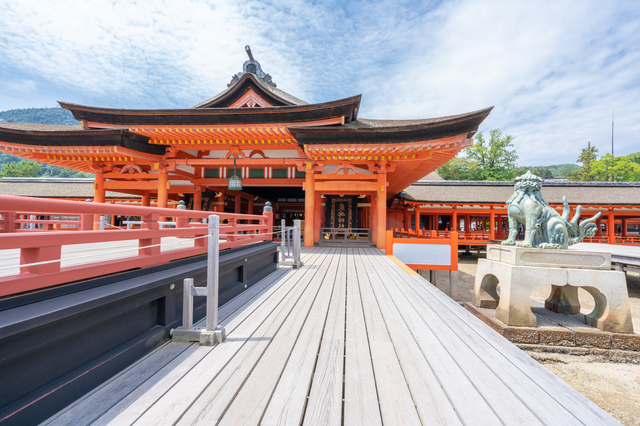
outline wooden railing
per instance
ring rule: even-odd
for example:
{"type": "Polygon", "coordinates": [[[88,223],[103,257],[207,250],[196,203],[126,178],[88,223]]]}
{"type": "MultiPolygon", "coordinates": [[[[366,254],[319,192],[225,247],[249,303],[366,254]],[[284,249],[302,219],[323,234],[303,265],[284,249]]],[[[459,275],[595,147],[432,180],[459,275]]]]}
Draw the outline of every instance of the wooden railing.
{"type": "MultiPolygon", "coordinates": [[[[410,268],[416,270],[429,270],[431,271],[442,270],[450,271],[450,295],[454,300],[458,300],[458,287],[457,283],[458,261],[458,232],[448,232],[447,238],[435,236],[428,238],[410,238],[398,236],[394,230],[387,230],[386,243],[385,251],[387,255],[394,256],[410,268]]],[[[432,231],[435,235],[439,231],[432,231]]]]}
{"type": "Polygon", "coordinates": [[[592,238],[586,238],[582,240],[582,242],[599,243],[607,244],[628,245],[640,245],[640,236],[637,235],[633,236],[628,236],[624,237],[620,235],[615,235],[615,241],[611,243],[609,242],[609,238],[605,235],[601,236],[595,236],[592,238]]]}
{"type": "Polygon", "coordinates": [[[357,242],[362,242],[371,243],[371,228],[321,228],[321,234],[322,242],[338,242],[342,243],[357,242]],[[328,235],[328,239],[324,237],[328,235]]]}
{"type": "MultiPolygon", "coordinates": [[[[207,253],[208,224],[201,222],[209,216],[209,212],[173,209],[30,198],[26,197],[0,196],[0,250],[20,249],[20,273],[0,278],[0,297],[127,270],[158,265],[173,260],[207,253]],[[61,267],[61,247],[71,245],[120,241],[138,240],[138,255],[114,260],[98,261],[75,266],[61,267]],[[26,230],[21,228],[22,220],[19,216],[72,216],[77,217],[79,231],[55,230],[51,227],[26,230]],[[93,230],[94,216],[115,215],[139,216],[142,222],[139,229],[93,230]],[[160,243],[162,237],[194,238],[192,247],[162,252],[160,243]],[[174,218],[175,228],[161,228],[158,223],[161,216],[174,218]]],[[[235,248],[243,245],[272,239],[273,225],[272,212],[261,215],[249,215],[218,213],[220,220],[220,249],[235,248]]],[[[16,269],[18,265],[1,269],[16,269]]]]}
{"type": "MultiPolygon", "coordinates": [[[[393,234],[394,238],[412,238],[435,239],[450,239],[451,231],[420,230],[416,231],[411,229],[407,230],[398,228],[393,228],[393,234]]],[[[490,236],[489,232],[477,231],[470,231],[468,232],[457,232],[458,238],[458,244],[486,244],[490,242],[490,236]]]]}

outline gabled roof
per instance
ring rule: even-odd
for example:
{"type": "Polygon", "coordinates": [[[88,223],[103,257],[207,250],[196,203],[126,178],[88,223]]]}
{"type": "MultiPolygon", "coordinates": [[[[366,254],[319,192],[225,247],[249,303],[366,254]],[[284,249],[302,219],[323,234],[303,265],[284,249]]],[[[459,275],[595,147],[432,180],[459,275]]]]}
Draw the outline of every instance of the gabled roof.
{"type": "Polygon", "coordinates": [[[193,108],[223,108],[228,107],[238,100],[250,90],[252,90],[259,96],[272,106],[282,106],[307,105],[307,103],[265,82],[252,73],[245,73],[238,82],[233,84],[225,90],[209,99],[194,106],[193,108]]]}

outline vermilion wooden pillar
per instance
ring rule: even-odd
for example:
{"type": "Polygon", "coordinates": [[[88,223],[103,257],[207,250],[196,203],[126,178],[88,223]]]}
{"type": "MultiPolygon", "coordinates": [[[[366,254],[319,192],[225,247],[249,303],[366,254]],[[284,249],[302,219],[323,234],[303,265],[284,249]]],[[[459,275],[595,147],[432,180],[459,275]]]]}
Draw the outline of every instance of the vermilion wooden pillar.
{"type": "Polygon", "coordinates": [[[193,210],[201,210],[202,206],[202,188],[199,186],[195,186],[194,199],[193,206],[193,210]]]}
{"type": "Polygon", "coordinates": [[[158,207],[163,208],[167,208],[168,198],[168,175],[166,171],[161,171],[158,175],[158,207]]]}
{"type": "Polygon", "coordinates": [[[458,231],[458,225],[457,221],[458,219],[456,207],[454,206],[453,208],[451,222],[451,231],[458,231]]]}
{"type": "Polygon", "coordinates": [[[253,215],[254,213],[254,200],[253,198],[249,198],[248,203],[248,210],[247,214],[253,215]]]}
{"type": "Polygon", "coordinates": [[[313,222],[314,232],[314,242],[319,242],[321,237],[321,227],[323,226],[322,221],[322,208],[321,204],[322,204],[321,194],[317,191],[315,195],[314,208],[315,206],[313,222]]]}
{"type": "Polygon", "coordinates": [[[377,206],[378,198],[375,194],[372,197],[371,213],[371,217],[370,221],[371,225],[371,242],[376,245],[378,233],[377,232],[377,206]]]}
{"type": "Polygon", "coordinates": [[[235,204],[234,211],[236,214],[240,214],[241,212],[241,204],[242,198],[240,194],[236,194],[235,197],[235,204]]]}
{"type": "MultiPolygon", "coordinates": [[[[104,176],[102,172],[98,172],[95,174],[94,189],[94,202],[99,203],[104,203],[105,201],[104,176]]],[[[100,215],[94,215],[94,220],[93,229],[98,231],[99,227],[100,215]]]]}
{"type": "Polygon", "coordinates": [[[219,203],[215,205],[213,211],[218,212],[224,212],[225,208],[225,195],[224,191],[220,191],[221,196],[220,197],[216,197],[216,202],[219,203]]]}
{"type": "Polygon", "coordinates": [[[410,229],[410,214],[406,208],[405,206],[404,217],[404,224],[403,229],[407,230],[410,229]]]}
{"type": "Polygon", "coordinates": [[[608,243],[611,244],[615,244],[615,224],[613,208],[610,208],[610,211],[608,215],[607,230],[608,243]]]}
{"type": "Polygon", "coordinates": [[[490,216],[490,233],[489,237],[490,241],[496,240],[495,239],[495,213],[493,207],[491,207],[490,216]]]}
{"type": "Polygon", "coordinates": [[[623,237],[627,237],[627,219],[626,217],[622,217],[622,235],[623,237]]]}
{"type": "Polygon", "coordinates": [[[414,230],[417,232],[420,228],[420,214],[418,206],[416,204],[415,209],[415,214],[414,212],[415,217],[414,222],[415,220],[414,226],[414,230]]]}
{"type": "Polygon", "coordinates": [[[304,236],[304,241],[305,247],[313,247],[314,239],[314,229],[315,201],[316,201],[314,184],[315,180],[311,164],[309,163],[306,170],[304,192],[305,190],[305,213],[304,236]]]}
{"type": "Polygon", "coordinates": [[[142,197],[142,206],[144,206],[149,207],[151,198],[150,194],[148,191],[144,193],[142,197]]]}
{"type": "Polygon", "coordinates": [[[377,248],[385,250],[386,246],[387,211],[386,204],[386,173],[379,173],[378,176],[377,198],[378,198],[376,207],[377,213],[377,239],[376,244],[377,248]]]}

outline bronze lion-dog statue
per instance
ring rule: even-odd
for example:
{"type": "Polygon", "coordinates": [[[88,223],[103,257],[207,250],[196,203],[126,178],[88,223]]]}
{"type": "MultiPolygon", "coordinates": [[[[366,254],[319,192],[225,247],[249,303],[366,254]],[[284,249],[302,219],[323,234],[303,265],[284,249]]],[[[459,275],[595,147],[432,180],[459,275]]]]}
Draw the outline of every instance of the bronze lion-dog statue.
{"type": "Polygon", "coordinates": [[[567,249],[569,245],[576,244],[586,237],[592,238],[595,234],[597,226],[594,222],[600,217],[601,213],[577,223],[580,216],[581,206],[577,206],[575,215],[569,220],[570,209],[565,197],[563,197],[563,211],[562,216],[541,197],[542,179],[529,172],[515,179],[515,191],[507,202],[507,206],[509,225],[509,238],[501,243],[505,245],[514,245],[522,247],[535,247],[547,249],[567,249]],[[519,232],[519,223],[525,226],[524,240],[516,243],[516,238],[519,232]]]}

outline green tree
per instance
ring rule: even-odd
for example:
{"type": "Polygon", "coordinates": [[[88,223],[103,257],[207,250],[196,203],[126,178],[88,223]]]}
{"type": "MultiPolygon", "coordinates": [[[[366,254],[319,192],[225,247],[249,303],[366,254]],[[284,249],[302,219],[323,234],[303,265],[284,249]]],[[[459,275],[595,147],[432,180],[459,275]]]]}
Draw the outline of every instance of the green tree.
{"type": "Polygon", "coordinates": [[[38,177],[40,174],[42,168],[41,164],[33,161],[25,160],[21,160],[23,161],[9,163],[5,164],[2,169],[0,173],[0,177],[38,177]]]}
{"type": "Polygon", "coordinates": [[[588,142],[588,146],[582,149],[581,153],[576,162],[581,164],[583,166],[581,168],[571,174],[570,180],[575,181],[591,181],[595,179],[592,174],[593,164],[597,159],[597,155],[598,151],[594,144],[592,147],[590,142],[588,142]]]}
{"type": "Polygon", "coordinates": [[[478,174],[477,168],[477,164],[462,156],[458,155],[438,169],[438,173],[444,180],[474,180],[478,174]]]}
{"type": "Polygon", "coordinates": [[[640,152],[636,152],[638,153],[634,153],[627,155],[628,160],[635,163],[640,164],[640,152]]]}
{"type": "Polygon", "coordinates": [[[640,181],[640,164],[633,162],[629,158],[624,156],[620,157],[616,157],[610,154],[606,154],[598,160],[592,162],[590,176],[591,180],[602,181],[640,181]]]}
{"type": "Polygon", "coordinates": [[[473,180],[513,180],[516,176],[516,163],[518,156],[513,146],[513,142],[514,136],[508,135],[503,135],[501,129],[494,129],[489,131],[489,139],[486,141],[482,133],[477,134],[474,145],[465,150],[466,157],[477,165],[477,177],[473,180]]]}

